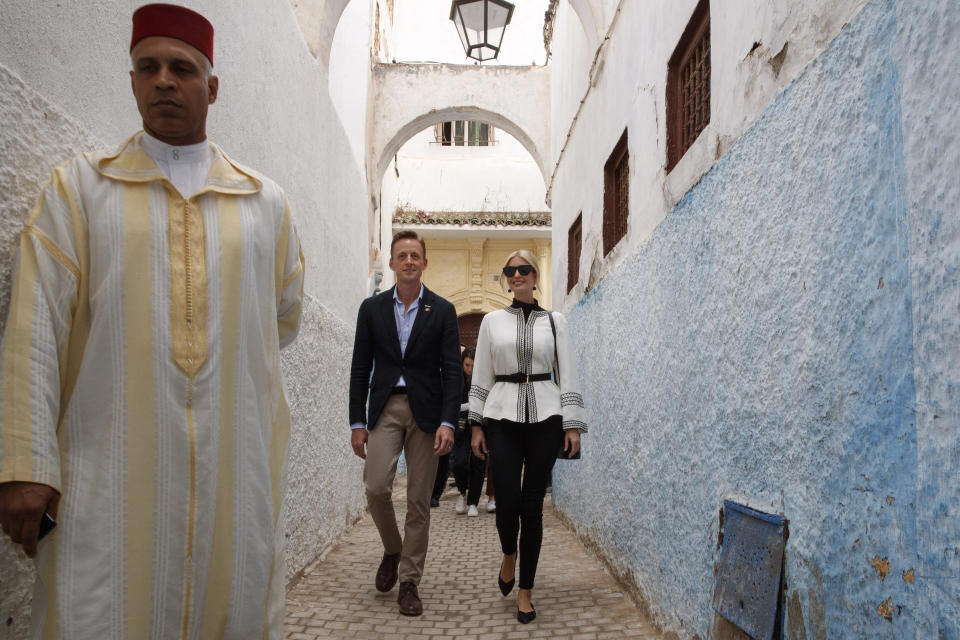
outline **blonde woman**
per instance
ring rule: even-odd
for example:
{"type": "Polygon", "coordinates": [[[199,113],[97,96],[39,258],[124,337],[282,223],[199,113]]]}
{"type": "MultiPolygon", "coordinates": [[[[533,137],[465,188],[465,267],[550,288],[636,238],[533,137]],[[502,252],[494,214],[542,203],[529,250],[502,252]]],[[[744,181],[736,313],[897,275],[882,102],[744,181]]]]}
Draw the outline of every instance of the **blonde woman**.
{"type": "Polygon", "coordinates": [[[542,310],[534,296],[540,272],[538,261],[530,251],[521,250],[510,253],[504,265],[500,284],[515,296],[511,306],[485,315],[479,331],[470,396],[469,418],[472,424],[472,447],[475,455],[484,459],[490,451],[493,477],[497,492],[496,524],[503,554],[498,583],[504,596],[514,587],[519,559],[519,586],[517,594],[517,620],[525,625],[536,617],[532,594],[542,539],[542,509],[546,490],[557,455],[562,443],[565,456],[572,457],[579,451],[581,433],[586,432],[582,396],[578,387],[566,320],[561,314],[542,310]],[[559,369],[559,380],[553,373],[559,369]]]}

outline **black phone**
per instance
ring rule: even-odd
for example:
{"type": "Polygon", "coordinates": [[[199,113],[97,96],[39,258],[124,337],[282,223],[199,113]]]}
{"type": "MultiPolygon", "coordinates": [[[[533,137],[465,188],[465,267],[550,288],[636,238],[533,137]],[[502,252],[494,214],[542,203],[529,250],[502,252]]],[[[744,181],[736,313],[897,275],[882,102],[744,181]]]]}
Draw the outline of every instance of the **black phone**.
{"type": "Polygon", "coordinates": [[[55,528],[57,524],[53,517],[45,512],[41,520],[38,535],[38,540],[41,540],[45,537],[55,528]]]}
{"type": "Polygon", "coordinates": [[[569,458],[569,449],[565,447],[566,442],[561,442],[561,446],[558,452],[557,457],[558,459],[577,460],[581,459],[581,453],[582,449],[578,449],[575,455],[569,458]]]}

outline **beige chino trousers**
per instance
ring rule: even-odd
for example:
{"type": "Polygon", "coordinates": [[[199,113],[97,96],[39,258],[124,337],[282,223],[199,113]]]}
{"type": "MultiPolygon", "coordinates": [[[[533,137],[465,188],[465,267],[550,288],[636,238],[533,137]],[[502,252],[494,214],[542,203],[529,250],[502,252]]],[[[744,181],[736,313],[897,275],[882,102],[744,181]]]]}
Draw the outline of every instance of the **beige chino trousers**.
{"type": "Polygon", "coordinates": [[[418,585],[423,572],[429,539],[430,499],[439,460],[433,453],[434,436],[419,429],[413,418],[406,395],[399,394],[390,396],[375,426],[369,432],[363,476],[369,509],[387,554],[401,553],[398,575],[400,583],[410,581],[418,585]],[[407,469],[407,508],[404,534],[401,539],[392,500],[392,490],[398,460],[402,450],[405,454],[407,469]]]}

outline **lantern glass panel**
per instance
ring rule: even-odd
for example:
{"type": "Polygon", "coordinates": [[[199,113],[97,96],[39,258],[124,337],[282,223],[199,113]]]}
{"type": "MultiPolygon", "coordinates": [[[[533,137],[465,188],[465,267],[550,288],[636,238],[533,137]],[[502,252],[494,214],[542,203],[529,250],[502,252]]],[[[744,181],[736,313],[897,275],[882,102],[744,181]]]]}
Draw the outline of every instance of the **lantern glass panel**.
{"type": "Polygon", "coordinates": [[[488,28],[486,41],[489,46],[498,49],[500,48],[505,29],[505,25],[497,27],[491,26],[488,28]]]}
{"type": "Polygon", "coordinates": [[[479,1],[469,4],[463,4],[458,7],[469,44],[475,45],[483,41],[484,15],[484,2],[479,1]]]}
{"type": "Polygon", "coordinates": [[[481,61],[486,61],[495,58],[498,51],[486,45],[482,46],[476,47],[471,51],[471,56],[481,61]]]}
{"type": "Polygon", "coordinates": [[[464,30],[462,20],[456,19],[454,22],[463,47],[465,51],[469,49],[470,43],[464,30]]]}
{"type": "MultiPolygon", "coordinates": [[[[488,29],[498,28],[501,34],[508,21],[511,12],[509,8],[491,2],[487,5],[488,9],[487,22],[488,29]]],[[[491,38],[489,42],[494,43],[499,41],[491,38]]]]}

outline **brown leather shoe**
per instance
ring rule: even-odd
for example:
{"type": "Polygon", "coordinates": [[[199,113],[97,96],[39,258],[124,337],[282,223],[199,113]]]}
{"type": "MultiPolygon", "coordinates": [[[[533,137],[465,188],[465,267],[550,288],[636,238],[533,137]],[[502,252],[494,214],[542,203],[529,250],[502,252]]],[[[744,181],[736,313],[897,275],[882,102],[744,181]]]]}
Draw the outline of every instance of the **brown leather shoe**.
{"type": "Polygon", "coordinates": [[[412,581],[407,581],[400,584],[398,600],[400,613],[409,616],[416,616],[421,615],[423,610],[422,603],[419,597],[417,587],[412,581]]]}
{"type": "Polygon", "coordinates": [[[377,590],[383,592],[387,592],[391,590],[396,583],[398,576],[398,567],[401,554],[397,553],[395,554],[384,554],[383,558],[376,573],[375,584],[377,590]]]}

